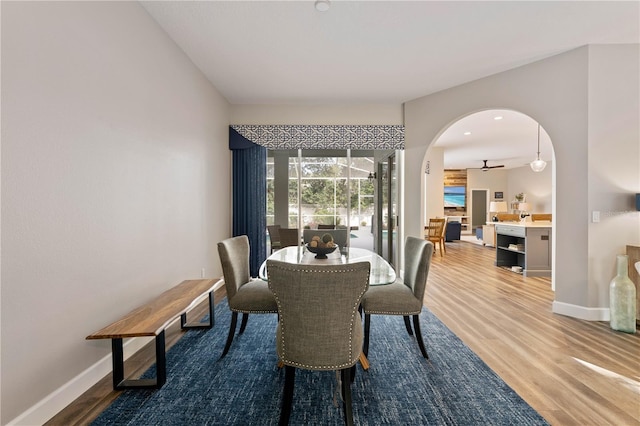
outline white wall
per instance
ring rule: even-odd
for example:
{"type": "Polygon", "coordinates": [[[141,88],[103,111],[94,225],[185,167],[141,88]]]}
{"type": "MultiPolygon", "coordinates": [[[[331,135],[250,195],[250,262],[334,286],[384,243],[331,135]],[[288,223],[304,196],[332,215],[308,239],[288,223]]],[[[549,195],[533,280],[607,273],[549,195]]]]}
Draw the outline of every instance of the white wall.
{"type": "MultiPolygon", "coordinates": [[[[444,173],[444,149],[439,147],[431,147],[428,151],[425,159],[425,163],[423,167],[425,173],[420,176],[424,178],[424,187],[425,193],[423,210],[424,214],[423,220],[425,225],[428,224],[429,218],[443,217],[444,213],[444,195],[443,191],[444,173]],[[426,165],[428,161],[429,165],[429,174],[426,173],[426,165]]],[[[416,198],[417,194],[406,193],[404,198],[416,198]]]]}
{"type": "Polygon", "coordinates": [[[532,206],[528,213],[552,213],[552,189],[553,191],[552,178],[553,162],[548,161],[545,169],[541,172],[533,172],[529,166],[521,167],[508,170],[508,183],[505,201],[509,203],[513,200],[516,194],[521,193],[526,194],[526,202],[532,206]]]}
{"type": "Polygon", "coordinates": [[[67,399],[93,383],[110,371],[110,341],[85,341],[86,336],[184,279],[199,278],[204,267],[208,278],[221,277],[216,242],[231,235],[230,202],[231,163],[228,148],[229,104],[136,2],[2,2],[2,224],[1,329],[2,425],[19,417],[20,424],[39,424],[71,401],[67,399]],[[96,373],[96,365],[106,365],[106,371],[96,373]]]}
{"type": "MultiPolygon", "coordinates": [[[[607,315],[608,299],[604,293],[609,281],[593,273],[593,265],[613,265],[612,251],[623,251],[626,244],[637,245],[640,241],[640,214],[633,213],[619,225],[607,226],[610,250],[596,249],[592,243],[593,227],[589,222],[592,206],[621,205],[603,194],[602,188],[611,189],[615,186],[605,181],[607,174],[611,173],[625,183],[627,188],[636,187],[627,194],[615,197],[629,199],[632,192],[638,192],[640,159],[638,155],[638,131],[640,127],[638,69],[639,58],[638,45],[584,47],[409,102],[405,105],[406,147],[405,153],[406,193],[420,194],[422,166],[428,146],[434,142],[441,131],[463,116],[485,109],[506,108],[522,112],[540,123],[552,140],[555,154],[555,177],[556,193],[554,219],[555,258],[554,281],[556,288],[555,312],[588,319],[604,319],[607,315]],[[593,165],[595,151],[606,151],[606,161],[593,165]],[[598,185],[594,185],[592,173],[602,176],[598,185]]],[[[420,236],[423,200],[406,197],[404,223],[406,235],[420,236]]]]}
{"type": "Polygon", "coordinates": [[[588,212],[600,211],[601,222],[589,224],[589,272],[590,276],[588,302],[593,306],[603,303],[608,304],[609,283],[616,273],[616,255],[625,253],[625,245],[640,245],[640,212],[635,211],[635,193],[640,193],[640,126],[638,122],[640,115],[640,57],[638,44],[612,47],[591,46],[589,50],[589,92],[588,127],[589,137],[587,154],[589,167],[588,182],[589,189],[588,212]]]}

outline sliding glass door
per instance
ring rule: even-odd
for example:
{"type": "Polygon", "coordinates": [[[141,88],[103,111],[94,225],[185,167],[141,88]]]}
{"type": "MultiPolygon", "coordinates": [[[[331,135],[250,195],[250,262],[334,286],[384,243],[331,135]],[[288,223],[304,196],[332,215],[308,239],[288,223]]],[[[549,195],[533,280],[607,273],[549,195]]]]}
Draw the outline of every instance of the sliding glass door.
{"type": "Polygon", "coordinates": [[[299,180],[301,223],[304,228],[308,227],[312,229],[318,228],[318,225],[331,226],[349,226],[349,192],[348,188],[349,174],[348,157],[326,156],[320,156],[314,151],[302,151],[300,159],[300,182],[299,180]]]}
{"type": "Polygon", "coordinates": [[[395,152],[381,152],[377,158],[377,169],[376,173],[377,189],[376,212],[376,252],[391,264],[395,265],[395,258],[397,243],[397,225],[398,210],[397,205],[398,201],[397,186],[396,159],[395,152]]]}
{"type": "Polygon", "coordinates": [[[350,245],[374,250],[372,228],[372,222],[375,215],[374,204],[374,186],[375,182],[372,178],[374,164],[373,151],[329,150],[291,150],[269,152],[267,179],[267,224],[278,224],[283,227],[316,229],[320,227],[343,227],[349,229],[350,245]],[[282,172],[286,167],[286,175],[282,172]]]}

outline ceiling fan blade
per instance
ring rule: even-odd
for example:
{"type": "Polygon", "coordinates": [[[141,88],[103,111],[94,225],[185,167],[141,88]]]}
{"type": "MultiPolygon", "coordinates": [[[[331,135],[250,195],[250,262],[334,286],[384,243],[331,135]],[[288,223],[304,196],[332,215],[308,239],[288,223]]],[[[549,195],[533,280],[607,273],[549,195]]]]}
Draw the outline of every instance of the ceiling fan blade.
{"type": "Polygon", "coordinates": [[[500,168],[505,167],[504,165],[488,166],[487,164],[488,160],[482,160],[484,164],[482,167],[468,168],[471,169],[479,169],[485,171],[495,168],[500,168]]]}

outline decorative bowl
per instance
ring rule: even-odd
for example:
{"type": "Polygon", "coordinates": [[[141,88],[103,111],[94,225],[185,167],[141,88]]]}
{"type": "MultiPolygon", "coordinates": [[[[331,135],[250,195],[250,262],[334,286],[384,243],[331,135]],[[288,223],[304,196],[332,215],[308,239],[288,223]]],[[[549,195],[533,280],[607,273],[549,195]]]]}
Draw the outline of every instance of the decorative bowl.
{"type": "Polygon", "coordinates": [[[309,251],[317,255],[314,257],[317,259],[327,259],[327,254],[332,253],[337,247],[337,245],[336,245],[332,247],[311,247],[308,243],[306,246],[309,251]]]}

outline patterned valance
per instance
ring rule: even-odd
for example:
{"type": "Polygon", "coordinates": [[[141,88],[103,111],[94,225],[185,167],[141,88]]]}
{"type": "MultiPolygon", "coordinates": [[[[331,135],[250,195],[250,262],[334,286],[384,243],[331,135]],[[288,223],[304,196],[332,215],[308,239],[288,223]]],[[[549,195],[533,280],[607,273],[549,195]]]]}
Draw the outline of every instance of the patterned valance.
{"type": "Polygon", "coordinates": [[[270,149],[387,149],[400,150],[404,149],[404,126],[400,125],[230,125],[234,130],[252,142],[270,149]]]}

